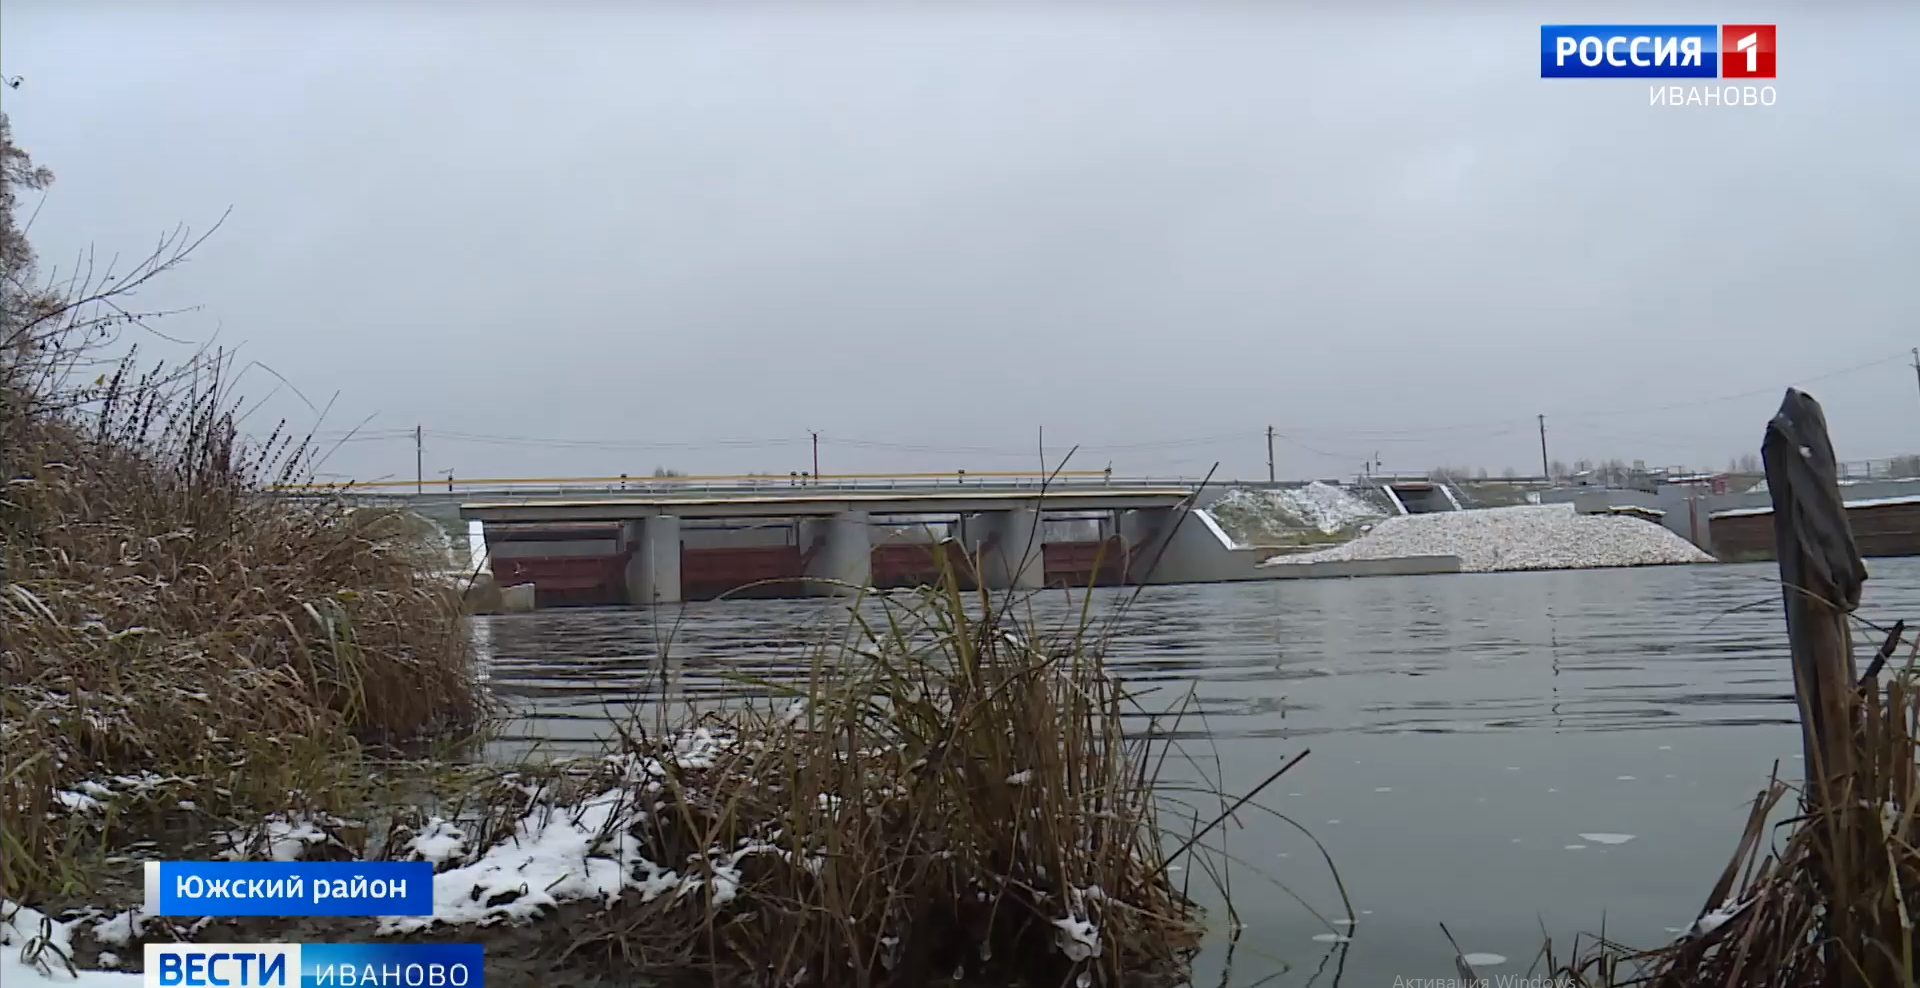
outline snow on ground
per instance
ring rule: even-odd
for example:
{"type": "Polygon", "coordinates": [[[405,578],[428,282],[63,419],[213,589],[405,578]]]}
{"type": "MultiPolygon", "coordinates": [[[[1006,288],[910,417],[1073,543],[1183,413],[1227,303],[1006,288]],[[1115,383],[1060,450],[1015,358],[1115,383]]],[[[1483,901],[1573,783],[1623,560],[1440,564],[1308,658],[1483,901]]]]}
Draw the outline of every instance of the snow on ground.
{"type": "Polygon", "coordinates": [[[1713,558],[1666,528],[1637,518],[1578,514],[1570,503],[1401,516],[1385,519],[1356,541],[1329,549],[1274,558],[1263,565],[1449,555],[1460,557],[1463,572],[1589,568],[1703,562],[1713,558]]]}
{"type": "Polygon", "coordinates": [[[471,863],[434,875],[434,905],[432,917],[385,917],[377,932],[387,934],[425,929],[436,922],[452,924],[528,921],[563,901],[593,898],[609,904],[626,887],[635,868],[646,868],[652,876],[662,871],[642,857],[639,841],[626,832],[624,825],[635,811],[620,790],[613,790],[574,808],[537,805],[519,824],[513,837],[491,848],[471,863]]]}
{"type": "Polygon", "coordinates": [[[72,969],[65,959],[71,956],[74,927],[84,920],[54,921],[39,911],[0,899],[0,986],[7,988],[45,988],[50,985],[65,988],[140,988],[144,983],[142,975],[135,973],[72,969]]]}
{"type": "Polygon", "coordinates": [[[1316,481],[1303,486],[1265,490],[1233,487],[1206,509],[1241,543],[1259,542],[1266,536],[1291,531],[1335,535],[1383,517],[1385,513],[1381,508],[1340,487],[1316,481]]]}
{"type": "Polygon", "coordinates": [[[465,851],[467,836],[463,830],[451,822],[437,816],[432,818],[407,843],[407,849],[416,859],[438,864],[454,859],[465,851]]]}
{"type": "Polygon", "coordinates": [[[243,861],[256,859],[283,862],[299,861],[310,847],[321,847],[330,843],[338,844],[320,824],[329,823],[338,826],[344,823],[335,817],[320,821],[310,820],[298,814],[272,814],[254,828],[232,831],[225,838],[227,848],[217,855],[220,859],[243,861]]]}
{"type": "Polygon", "coordinates": [[[1373,505],[1342,488],[1314,481],[1304,487],[1287,489],[1273,492],[1275,496],[1289,507],[1306,522],[1326,534],[1336,533],[1351,526],[1383,517],[1384,513],[1373,505]]]}
{"type": "MultiPolygon", "coordinates": [[[[626,889],[637,890],[645,903],[671,892],[676,901],[709,888],[715,908],[733,899],[741,882],[739,862],[750,854],[779,852],[769,844],[748,841],[732,851],[709,847],[705,858],[693,857],[680,872],[651,862],[630,828],[646,816],[632,793],[616,788],[569,807],[537,802],[519,822],[512,835],[434,877],[434,908],[432,917],[384,917],[376,930],[381,935],[418,931],[434,925],[517,923],[533,920],[564,901],[594,901],[610,906],[626,889]]],[[[461,862],[468,835],[443,821],[433,821],[408,846],[417,856],[444,863],[461,862]]],[[[684,769],[710,767],[729,741],[703,728],[676,737],[672,760],[684,769]]],[[[634,780],[657,779],[667,772],[656,759],[613,756],[634,780]]]]}

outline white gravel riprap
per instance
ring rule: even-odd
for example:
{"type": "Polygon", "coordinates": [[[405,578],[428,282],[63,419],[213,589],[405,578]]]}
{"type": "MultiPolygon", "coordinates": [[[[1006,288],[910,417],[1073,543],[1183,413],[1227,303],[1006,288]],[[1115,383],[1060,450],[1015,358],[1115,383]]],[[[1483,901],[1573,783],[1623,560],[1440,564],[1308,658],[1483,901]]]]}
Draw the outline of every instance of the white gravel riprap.
{"type": "Polygon", "coordinates": [[[1286,565],[1311,562],[1369,560],[1438,555],[1458,556],[1464,572],[1591,568],[1711,562],[1713,558],[1678,535],[1657,524],[1637,518],[1578,514],[1570,503],[1398,516],[1379,522],[1367,534],[1345,545],[1309,553],[1276,557],[1263,565],[1286,565]]]}

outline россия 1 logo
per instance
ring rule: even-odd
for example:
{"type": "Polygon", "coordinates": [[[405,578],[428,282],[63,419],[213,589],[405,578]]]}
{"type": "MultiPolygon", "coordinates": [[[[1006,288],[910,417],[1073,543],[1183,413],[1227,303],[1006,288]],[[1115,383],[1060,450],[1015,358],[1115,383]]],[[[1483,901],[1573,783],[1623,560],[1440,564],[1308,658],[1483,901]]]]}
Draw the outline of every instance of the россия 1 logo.
{"type": "Polygon", "coordinates": [[[1728,25],[1541,25],[1541,78],[1776,78],[1776,25],[1728,25]]]}
{"type": "MultiPolygon", "coordinates": [[[[1776,24],[1681,25],[1541,25],[1540,58],[1541,78],[1738,79],[1771,80],[1776,78],[1776,24]]],[[[1650,91],[1653,104],[1725,104],[1772,105],[1775,99],[1773,86],[1709,86],[1688,91],[1679,86],[1655,86],[1650,91]]]]}

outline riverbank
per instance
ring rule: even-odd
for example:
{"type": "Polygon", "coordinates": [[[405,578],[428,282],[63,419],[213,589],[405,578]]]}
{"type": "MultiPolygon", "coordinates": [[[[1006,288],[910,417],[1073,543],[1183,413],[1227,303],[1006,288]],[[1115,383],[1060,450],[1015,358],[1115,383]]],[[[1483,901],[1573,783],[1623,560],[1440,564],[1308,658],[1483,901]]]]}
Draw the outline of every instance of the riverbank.
{"type": "Polygon", "coordinates": [[[33,259],[12,212],[17,188],[50,182],[13,146],[0,116],[0,150],[6,157],[0,382],[5,647],[0,692],[0,965],[8,983],[92,981],[126,983],[145,940],[258,940],[345,935],[493,938],[508,955],[489,958],[490,981],[541,985],[554,967],[620,984],[689,972],[794,984],[921,984],[940,980],[1094,984],[1180,976],[1203,927],[1172,860],[1211,861],[1199,841],[1220,813],[1163,830],[1156,776],[1169,746],[1125,737],[1120,714],[1138,702],[1104,672],[1099,634],[1084,623],[1048,630],[1015,622],[992,597],[962,598],[953,577],[875,625],[855,619],[812,652],[812,674],[773,706],[738,705],[607,724],[616,738],[586,759],[481,764],[458,759],[492,714],[439,527],[396,509],[352,505],[342,496],[270,497],[264,491],[311,477],[315,446],[278,428],[256,443],[242,436],[231,353],[199,352],[177,367],[146,363],[117,344],[127,295],[185,260],[198,242],[179,234],[132,268],[57,292],[34,289],[33,259]],[[143,860],[429,860],[436,865],[433,918],[423,921],[165,920],[140,914],[143,860]],[[105,367],[90,384],[74,369],[105,367]]]}
{"type": "MultiPolygon", "coordinates": [[[[138,370],[126,366],[97,397],[69,413],[25,416],[0,441],[11,465],[5,547],[8,584],[0,603],[8,629],[0,747],[8,765],[0,811],[7,851],[0,891],[17,901],[75,884],[103,847],[98,828],[56,810],[107,795],[88,790],[115,778],[185,780],[195,788],[192,809],[210,820],[287,810],[289,791],[301,793],[298,809],[329,813],[365,791],[359,758],[384,745],[427,738],[448,739],[478,723],[486,707],[472,673],[460,602],[429,569],[433,547],[411,537],[395,516],[322,501],[293,502],[253,496],[265,475],[297,467],[297,455],[245,450],[238,442],[215,363],[198,369],[214,382],[173,398],[137,385],[138,370]]],[[[6,399],[15,407],[51,401],[19,390],[6,399]]]]}
{"type": "Polygon", "coordinates": [[[474,673],[462,606],[440,575],[445,553],[401,512],[353,508],[341,499],[260,497],[273,484],[308,476],[316,447],[281,427],[254,443],[242,437],[232,353],[202,350],[174,364],[146,360],[120,336],[130,324],[152,332],[131,297],[188,259],[199,241],[178,229],[147,256],[47,288],[38,285],[34,258],[13,211],[19,191],[44,188],[53,176],[33,165],[0,115],[0,157],[6,158],[0,250],[0,458],[8,483],[0,507],[0,620],[6,631],[0,674],[0,898],[32,904],[78,895],[108,878],[132,837],[201,832],[277,813],[325,814],[364,803],[374,786],[370,765],[399,743],[451,743],[483,722],[488,707],[474,673]]]}
{"type": "MultiPolygon", "coordinates": [[[[1201,838],[1223,810],[1170,829],[1161,826],[1158,766],[1169,745],[1124,737],[1121,710],[1139,708],[1106,672],[1087,627],[1018,628],[993,613],[993,600],[950,591],[882,601],[884,622],[853,620],[815,655],[808,677],[782,687],[775,702],[733,704],[616,722],[611,748],[586,757],[471,770],[441,779],[431,801],[367,805],[357,816],[294,810],[181,849],[178,856],[292,860],[426,860],[436,864],[433,917],[358,921],[250,920],[176,924],[130,912],[137,897],[70,917],[67,937],[79,965],[133,966],[141,941],[175,938],[250,941],[302,936],[470,939],[476,934],[510,952],[490,981],[532,984],[552,970],[617,981],[705,972],[771,972],[775,984],[1077,983],[1083,985],[1178,981],[1203,931],[1200,912],[1175,876],[1190,865],[1220,866],[1201,838]]],[[[66,806],[66,816],[109,817],[121,800],[109,785],[81,783],[100,798],[66,806]]]]}
{"type": "Polygon", "coordinates": [[[16,977],[56,980],[76,969],[136,970],[145,940],[267,940],[298,936],[490,937],[513,954],[498,965],[534,984],[556,967],[623,982],[695,971],[775,972],[783,984],[833,970],[833,984],[920,984],[939,979],[1116,985],[1144,973],[1177,980],[1201,933],[1198,908],[1174,882],[1168,854],[1205,854],[1158,822],[1157,747],[1124,737],[1120,711],[1136,703],[1105,674],[1094,629],[1016,627],[987,595],[966,599],[954,588],[888,601],[884,624],[852,621],[814,654],[812,674],[772,706],[738,705],[611,724],[617,740],[589,759],[456,767],[418,746],[456,747],[484,722],[490,704],[476,676],[459,598],[446,586],[444,549],[405,516],[331,500],[258,498],[266,479],[299,469],[299,453],[239,444],[217,360],[202,368],[208,382],[175,397],[144,389],[131,366],[74,410],[33,416],[6,437],[8,461],[27,465],[10,485],[3,797],[5,962],[16,977]],[[263,920],[173,923],[140,914],[140,861],[149,859],[430,860],[438,867],[432,920],[366,922],[263,920]]]}

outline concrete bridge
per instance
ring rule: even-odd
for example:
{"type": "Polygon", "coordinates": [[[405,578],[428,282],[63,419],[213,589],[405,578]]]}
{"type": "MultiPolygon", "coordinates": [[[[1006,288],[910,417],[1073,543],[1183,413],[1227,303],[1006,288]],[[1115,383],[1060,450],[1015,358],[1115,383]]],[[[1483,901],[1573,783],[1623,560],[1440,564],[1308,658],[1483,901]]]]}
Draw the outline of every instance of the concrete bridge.
{"type": "Polygon", "coordinates": [[[625,603],[645,606],[721,596],[839,595],[877,588],[930,584],[949,571],[965,586],[1007,590],[1452,571],[1458,560],[1428,559],[1260,568],[1262,552],[1236,546],[1205,512],[1191,510],[1202,493],[1200,483],[1116,479],[1102,472],[1091,476],[876,478],[791,484],[784,478],[753,478],[751,482],[625,481],[645,489],[482,490],[460,496],[458,517],[483,524],[494,574],[501,586],[534,583],[540,606],[625,603]]]}

